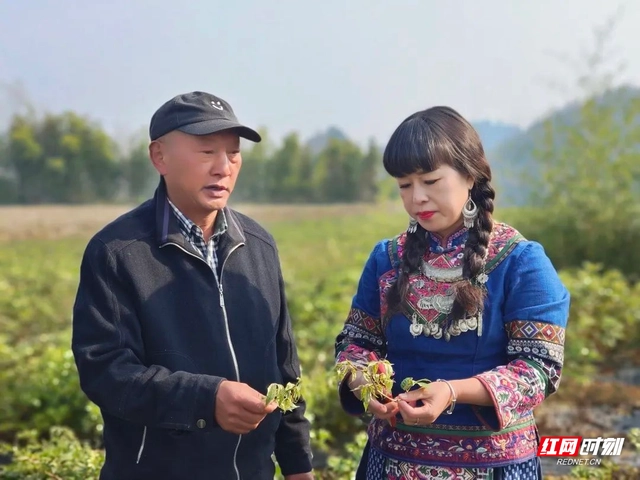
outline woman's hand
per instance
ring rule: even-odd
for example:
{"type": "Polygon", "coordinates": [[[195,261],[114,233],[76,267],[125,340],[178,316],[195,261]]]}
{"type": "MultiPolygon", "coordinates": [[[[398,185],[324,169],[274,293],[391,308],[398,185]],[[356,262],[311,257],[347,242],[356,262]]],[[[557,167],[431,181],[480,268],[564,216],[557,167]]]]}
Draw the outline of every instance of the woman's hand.
{"type": "MultiPolygon", "coordinates": [[[[371,399],[368,408],[369,413],[373,414],[377,418],[387,420],[393,425],[395,424],[395,417],[398,412],[398,405],[396,401],[391,401],[385,404],[375,399],[371,399]]],[[[348,385],[351,390],[358,399],[362,399],[358,388],[365,383],[363,376],[361,372],[357,372],[355,378],[353,378],[349,381],[348,385]]],[[[386,392],[387,396],[391,396],[390,392],[386,392]]]]}
{"type": "Polygon", "coordinates": [[[398,395],[398,405],[400,413],[404,419],[404,423],[408,425],[428,425],[434,422],[450,404],[452,398],[451,391],[446,383],[437,381],[429,384],[427,387],[422,388],[398,395]]]}

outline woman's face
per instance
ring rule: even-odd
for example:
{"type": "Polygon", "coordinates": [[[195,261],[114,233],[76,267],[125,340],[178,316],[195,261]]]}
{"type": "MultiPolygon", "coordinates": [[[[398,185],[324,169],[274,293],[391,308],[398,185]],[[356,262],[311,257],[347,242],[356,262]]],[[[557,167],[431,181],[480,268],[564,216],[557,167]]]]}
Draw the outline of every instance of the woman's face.
{"type": "Polygon", "coordinates": [[[459,229],[462,225],[462,210],[469,197],[469,192],[473,185],[473,179],[460,173],[446,164],[428,173],[417,172],[397,179],[401,197],[405,208],[408,214],[419,222],[424,229],[438,235],[444,239],[459,229]]]}

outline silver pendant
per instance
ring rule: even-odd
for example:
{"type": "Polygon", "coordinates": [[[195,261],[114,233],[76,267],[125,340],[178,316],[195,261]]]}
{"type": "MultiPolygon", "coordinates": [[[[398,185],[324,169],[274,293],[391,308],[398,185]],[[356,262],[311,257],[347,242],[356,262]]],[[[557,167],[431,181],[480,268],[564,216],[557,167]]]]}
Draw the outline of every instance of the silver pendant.
{"type": "Polygon", "coordinates": [[[440,282],[447,282],[451,283],[457,281],[462,280],[463,276],[462,277],[463,270],[462,266],[447,268],[441,268],[433,266],[427,262],[423,261],[421,267],[422,274],[428,278],[440,282]]]}
{"type": "Polygon", "coordinates": [[[415,322],[410,325],[410,333],[415,337],[417,337],[423,333],[423,325],[414,321],[415,322]]]}

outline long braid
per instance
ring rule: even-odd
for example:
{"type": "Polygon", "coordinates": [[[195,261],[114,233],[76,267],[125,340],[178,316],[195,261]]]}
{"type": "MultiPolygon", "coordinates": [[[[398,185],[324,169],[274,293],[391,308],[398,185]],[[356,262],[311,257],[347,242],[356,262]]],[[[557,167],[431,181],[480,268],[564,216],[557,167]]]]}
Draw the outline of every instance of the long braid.
{"type": "Polygon", "coordinates": [[[456,297],[452,311],[453,319],[461,318],[467,313],[472,315],[482,311],[484,303],[485,291],[483,287],[472,282],[482,271],[484,265],[493,226],[492,214],[494,209],[495,190],[488,180],[474,185],[471,191],[471,197],[478,208],[478,216],[474,226],[469,231],[468,238],[465,245],[463,261],[463,277],[465,281],[457,288],[456,297]]]}
{"type": "Polygon", "coordinates": [[[428,246],[426,231],[418,224],[416,232],[412,233],[407,233],[402,256],[400,260],[398,278],[390,288],[387,295],[387,311],[385,317],[390,318],[401,310],[401,305],[407,294],[409,285],[409,275],[419,269],[423,257],[428,246]]]}

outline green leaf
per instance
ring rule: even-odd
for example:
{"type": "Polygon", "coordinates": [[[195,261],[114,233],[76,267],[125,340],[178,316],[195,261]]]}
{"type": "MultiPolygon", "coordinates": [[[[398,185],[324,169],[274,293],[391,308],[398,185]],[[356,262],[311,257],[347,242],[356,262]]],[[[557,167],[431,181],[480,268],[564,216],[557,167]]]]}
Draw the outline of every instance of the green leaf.
{"type": "Polygon", "coordinates": [[[274,383],[273,383],[269,385],[267,393],[265,400],[265,405],[267,405],[274,401],[277,398],[282,387],[281,385],[274,383]]]}

